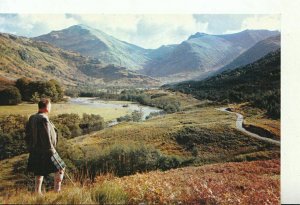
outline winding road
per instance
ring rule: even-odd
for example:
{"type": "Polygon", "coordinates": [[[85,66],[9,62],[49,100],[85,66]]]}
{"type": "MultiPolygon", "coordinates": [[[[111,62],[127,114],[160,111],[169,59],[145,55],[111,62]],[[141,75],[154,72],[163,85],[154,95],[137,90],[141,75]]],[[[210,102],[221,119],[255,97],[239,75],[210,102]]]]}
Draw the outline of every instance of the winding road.
{"type": "Polygon", "coordinates": [[[237,116],[236,124],[236,128],[241,131],[250,136],[260,140],[266,141],[273,144],[280,146],[280,141],[274,140],[269,138],[263,137],[254,133],[248,131],[243,127],[243,123],[244,119],[243,115],[239,114],[240,113],[233,112],[226,110],[229,108],[217,108],[217,110],[222,111],[229,113],[235,113],[237,116]]]}

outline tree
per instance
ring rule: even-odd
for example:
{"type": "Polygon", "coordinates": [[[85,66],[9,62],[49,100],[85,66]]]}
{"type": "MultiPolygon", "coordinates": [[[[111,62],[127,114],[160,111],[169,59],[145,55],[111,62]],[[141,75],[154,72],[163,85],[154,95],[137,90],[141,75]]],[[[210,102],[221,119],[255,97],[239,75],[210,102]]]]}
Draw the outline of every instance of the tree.
{"type": "Polygon", "coordinates": [[[55,87],[55,91],[57,91],[53,93],[55,93],[55,97],[54,95],[52,100],[55,102],[59,101],[59,100],[63,99],[64,93],[64,92],[58,81],[57,81],[53,79],[52,79],[48,82],[51,84],[51,88],[53,86],[55,87]]]}
{"type": "Polygon", "coordinates": [[[39,97],[43,98],[44,97],[49,97],[53,102],[57,102],[63,99],[63,96],[64,94],[62,89],[58,82],[55,80],[51,80],[49,81],[33,81],[28,84],[28,88],[30,91],[31,95],[30,101],[34,100],[33,95],[36,96],[38,96],[34,93],[37,93],[39,97]]]}
{"type": "Polygon", "coordinates": [[[16,105],[20,103],[21,103],[21,95],[18,89],[18,88],[12,86],[0,91],[0,105],[16,105]]]}
{"type": "Polygon", "coordinates": [[[37,103],[40,99],[40,97],[38,93],[37,92],[33,92],[35,93],[32,95],[31,101],[35,103],[37,103]]]}
{"type": "Polygon", "coordinates": [[[29,101],[31,98],[32,94],[29,88],[29,83],[30,85],[31,80],[25,77],[24,77],[17,79],[16,83],[15,84],[15,85],[19,90],[22,97],[22,100],[25,101],[29,101]]]}

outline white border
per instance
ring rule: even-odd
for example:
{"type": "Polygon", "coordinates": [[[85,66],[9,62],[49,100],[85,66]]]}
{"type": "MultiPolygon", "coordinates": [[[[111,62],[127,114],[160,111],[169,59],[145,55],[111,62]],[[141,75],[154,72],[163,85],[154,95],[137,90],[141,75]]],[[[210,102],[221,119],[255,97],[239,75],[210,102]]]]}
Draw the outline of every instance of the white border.
{"type": "Polygon", "coordinates": [[[299,16],[300,1],[294,0],[196,0],[47,0],[0,0],[0,13],[87,13],[140,14],[172,13],[174,14],[193,13],[216,13],[239,14],[282,14],[282,85],[281,89],[282,101],[282,144],[281,185],[281,202],[286,204],[291,203],[300,203],[300,197],[299,193],[300,187],[300,155],[300,114],[299,109],[300,103],[300,68],[298,55],[300,52],[300,29],[299,16]]]}
{"type": "Polygon", "coordinates": [[[0,0],[0,13],[124,13],[137,14],[160,13],[173,13],[177,14],[182,13],[220,13],[243,14],[249,13],[250,14],[256,13],[257,14],[264,14],[281,13],[280,0],[0,0]]]}

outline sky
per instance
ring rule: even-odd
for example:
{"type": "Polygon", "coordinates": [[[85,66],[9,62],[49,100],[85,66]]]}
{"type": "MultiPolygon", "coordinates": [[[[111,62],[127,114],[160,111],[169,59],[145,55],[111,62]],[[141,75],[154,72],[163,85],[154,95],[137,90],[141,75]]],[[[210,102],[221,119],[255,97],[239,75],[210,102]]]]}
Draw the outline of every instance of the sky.
{"type": "Polygon", "coordinates": [[[191,35],[197,32],[216,34],[222,34],[233,33],[248,29],[259,29],[280,30],[280,15],[273,14],[265,15],[260,15],[256,14],[252,15],[248,14],[243,15],[237,14],[228,15],[224,14],[180,14],[176,15],[172,14],[149,14],[145,15],[135,14],[130,15],[122,14],[115,15],[111,14],[98,14],[94,15],[90,14],[0,14],[0,32],[11,33],[17,35],[29,37],[33,37],[48,33],[54,30],[60,30],[76,24],[83,24],[100,30],[121,40],[146,48],[156,48],[162,45],[173,44],[177,44],[185,40],[191,35]]]}

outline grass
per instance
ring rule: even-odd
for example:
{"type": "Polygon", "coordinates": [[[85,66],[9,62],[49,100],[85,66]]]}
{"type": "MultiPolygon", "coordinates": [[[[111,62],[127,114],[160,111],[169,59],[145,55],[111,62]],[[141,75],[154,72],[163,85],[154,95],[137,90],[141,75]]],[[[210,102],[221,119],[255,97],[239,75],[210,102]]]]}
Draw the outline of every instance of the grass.
{"type": "Polygon", "coordinates": [[[190,203],[197,204],[280,204],[280,160],[266,160],[264,161],[216,164],[197,167],[190,167],[174,169],[164,172],[158,171],[154,171],[147,173],[140,173],[130,176],[118,178],[110,175],[106,176],[101,175],[97,178],[96,183],[82,186],[78,184],[74,187],[68,185],[63,187],[62,193],[56,194],[52,192],[48,192],[42,197],[38,197],[25,190],[19,190],[12,194],[8,194],[0,199],[0,203],[7,204],[11,203],[18,204],[97,204],[122,204],[126,203],[135,204],[143,203],[148,204],[171,204],[176,203],[186,204],[190,203]]]}
{"type": "MultiPolygon", "coordinates": [[[[65,113],[75,113],[81,115],[84,113],[91,114],[96,114],[101,115],[104,119],[105,121],[109,121],[125,115],[131,112],[128,108],[98,108],[85,105],[69,104],[65,103],[53,103],[52,106],[52,110],[49,116],[52,116],[65,113]]],[[[18,105],[12,106],[0,106],[0,115],[17,114],[28,116],[37,112],[37,104],[33,104],[23,103],[18,105]]]]}
{"type": "Polygon", "coordinates": [[[217,110],[213,107],[205,107],[203,108],[198,108],[192,111],[185,111],[158,117],[149,120],[141,123],[126,122],[115,126],[92,134],[83,138],[75,138],[71,140],[75,146],[79,146],[88,157],[92,157],[106,148],[118,144],[136,144],[143,143],[154,147],[163,153],[169,155],[175,155],[183,157],[191,157],[196,155],[197,163],[202,164],[216,162],[221,162],[233,160],[236,155],[247,154],[264,151],[279,152],[279,148],[268,143],[252,138],[235,129],[236,116],[225,113],[217,110]],[[194,141],[192,141],[194,152],[190,147],[185,144],[180,143],[175,139],[179,134],[185,137],[192,132],[194,141]]]}
{"type": "Polygon", "coordinates": [[[1,192],[6,189],[6,190],[15,186],[17,182],[21,179],[23,179],[24,176],[22,176],[18,173],[14,172],[14,167],[16,163],[27,160],[28,156],[28,154],[25,154],[18,156],[8,159],[2,160],[0,164],[0,192],[1,192]]]}
{"type": "Polygon", "coordinates": [[[279,179],[280,167],[279,160],[263,161],[236,163],[230,163],[210,165],[199,167],[191,167],[176,169],[164,172],[157,171],[144,174],[140,174],[116,179],[116,183],[122,186],[129,195],[129,202],[135,203],[146,202],[171,203],[175,202],[188,203],[213,204],[263,204],[267,202],[274,204],[279,203],[279,179]]]}

